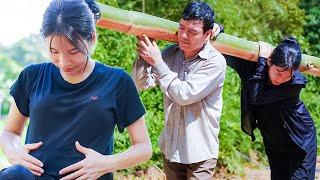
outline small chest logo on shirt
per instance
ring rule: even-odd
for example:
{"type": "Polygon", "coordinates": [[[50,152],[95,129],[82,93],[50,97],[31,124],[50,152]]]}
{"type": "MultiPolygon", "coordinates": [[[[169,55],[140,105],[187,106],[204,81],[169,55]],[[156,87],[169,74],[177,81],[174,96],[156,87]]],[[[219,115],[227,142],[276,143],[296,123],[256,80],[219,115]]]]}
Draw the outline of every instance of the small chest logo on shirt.
{"type": "Polygon", "coordinates": [[[98,96],[92,96],[89,98],[93,101],[96,101],[98,98],[98,96]]]}

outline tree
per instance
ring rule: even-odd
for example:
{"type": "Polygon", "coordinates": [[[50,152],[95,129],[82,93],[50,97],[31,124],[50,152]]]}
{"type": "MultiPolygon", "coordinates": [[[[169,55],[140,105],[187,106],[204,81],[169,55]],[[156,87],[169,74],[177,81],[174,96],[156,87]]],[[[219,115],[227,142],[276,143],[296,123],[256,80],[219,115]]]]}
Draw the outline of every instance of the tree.
{"type": "Polygon", "coordinates": [[[7,114],[9,106],[8,107],[9,99],[9,89],[17,77],[17,76],[21,70],[21,67],[14,61],[8,58],[1,55],[0,56],[0,102],[0,115],[3,114],[7,114]]]}
{"type": "Polygon", "coordinates": [[[7,56],[14,60],[18,63],[24,66],[35,63],[43,62],[47,60],[47,55],[45,50],[44,39],[38,34],[31,34],[30,36],[22,39],[17,42],[10,47],[7,51],[8,51],[7,56]]]}
{"type": "MultiPolygon", "coordinates": [[[[316,56],[320,56],[320,17],[320,0],[301,0],[300,4],[301,8],[305,10],[306,16],[306,20],[304,24],[304,35],[310,46],[304,50],[308,53],[316,56]]],[[[320,122],[320,104],[319,106],[320,96],[319,98],[320,90],[319,86],[320,82],[320,78],[313,77],[308,75],[308,83],[306,88],[302,94],[302,98],[305,99],[305,103],[306,103],[308,108],[311,112],[311,114],[315,122],[316,128],[319,129],[320,127],[319,120],[320,122]]],[[[318,139],[318,143],[320,143],[319,138],[318,139]]],[[[319,137],[319,132],[317,136],[319,137]]]]}

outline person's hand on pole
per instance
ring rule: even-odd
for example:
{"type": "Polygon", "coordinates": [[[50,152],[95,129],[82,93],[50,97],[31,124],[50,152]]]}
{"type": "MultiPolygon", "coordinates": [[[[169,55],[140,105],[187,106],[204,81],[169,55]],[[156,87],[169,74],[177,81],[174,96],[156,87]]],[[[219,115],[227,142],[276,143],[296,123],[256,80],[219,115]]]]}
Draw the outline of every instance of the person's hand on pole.
{"type": "Polygon", "coordinates": [[[159,48],[154,40],[150,39],[144,34],[140,37],[138,37],[138,45],[137,49],[138,55],[142,58],[149,64],[153,66],[156,66],[159,62],[163,61],[160,49],[159,48]]]}

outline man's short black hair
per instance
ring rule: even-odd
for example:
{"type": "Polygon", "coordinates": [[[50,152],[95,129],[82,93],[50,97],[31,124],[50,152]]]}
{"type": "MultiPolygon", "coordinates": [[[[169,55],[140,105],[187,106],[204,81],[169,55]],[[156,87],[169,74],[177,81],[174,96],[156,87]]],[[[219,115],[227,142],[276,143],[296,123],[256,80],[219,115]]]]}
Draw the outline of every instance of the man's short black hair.
{"type": "Polygon", "coordinates": [[[182,15],[182,19],[187,20],[199,20],[203,21],[203,29],[204,33],[213,28],[214,24],[214,18],[215,18],[214,14],[214,10],[207,4],[205,2],[193,1],[186,6],[182,15]]]}

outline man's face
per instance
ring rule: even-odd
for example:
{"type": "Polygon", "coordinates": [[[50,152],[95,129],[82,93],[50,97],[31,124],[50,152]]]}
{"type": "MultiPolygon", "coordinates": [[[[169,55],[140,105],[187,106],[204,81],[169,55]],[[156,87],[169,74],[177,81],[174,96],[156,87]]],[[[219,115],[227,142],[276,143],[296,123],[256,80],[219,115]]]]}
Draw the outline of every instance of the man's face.
{"type": "Polygon", "coordinates": [[[203,21],[199,20],[187,20],[181,19],[179,24],[178,35],[178,40],[179,46],[182,51],[184,51],[185,55],[195,55],[199,52],[206,42],[210,35],[211,31],[208,31],[204,33],[203,28],[203,21]]]}

